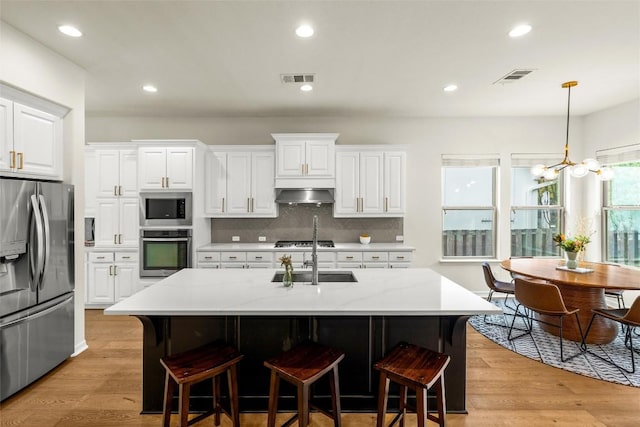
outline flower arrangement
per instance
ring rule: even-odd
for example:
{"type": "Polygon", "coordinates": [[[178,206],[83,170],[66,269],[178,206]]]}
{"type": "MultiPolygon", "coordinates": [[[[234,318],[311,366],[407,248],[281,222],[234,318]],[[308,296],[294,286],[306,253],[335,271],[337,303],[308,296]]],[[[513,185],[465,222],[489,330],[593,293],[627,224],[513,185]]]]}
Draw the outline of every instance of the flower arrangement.
{"type": "Polygon", "coordinates": [[[580,234],[575,236],[572,238],[568,238],[563,234],[560,233],[553,236],[553,240],[556,244],[558,246],[568,252],[581,252],[585,250],[588,243],[590,243],[590,236],[580,234]]]}
{"type": "Polygon", "coordinates": [[[293,269],[291,255],[287,256],[288,255],[283,255],[278,259],[281,263],[285,270],[283,277],[283,282],[284,286],[288,287],[293,285],[293,269]]]}

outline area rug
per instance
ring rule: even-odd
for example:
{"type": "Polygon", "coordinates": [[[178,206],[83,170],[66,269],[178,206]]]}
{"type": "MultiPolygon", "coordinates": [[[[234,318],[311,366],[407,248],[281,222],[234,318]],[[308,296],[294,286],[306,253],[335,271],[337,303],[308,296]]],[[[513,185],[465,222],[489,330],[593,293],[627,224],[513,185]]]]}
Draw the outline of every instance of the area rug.
{"type": "MultiPolygon", "coordinates": [[[[560,361],[559,337],[550,334],[540,328],[540,323],[533,321],[533,334],[512,341],[508,340],[508,327],[500,326],[505,324],[505,316],[499,315],[486,316],[487,321],[496,325],[487,324],[484,320],[484,316],[472,316],[469,321],[473,328],[486,337],[500,345],[519,354],[552,366],[586,376],[607,381],[636,387],[640,387],[640,354],[635,354],[636,372],[631,374],[616,367],[587,352],[566,362],[560,361]]],[[[620,329],[618,335],[614,341],[605,345],[588,344],[588,350],[606,359],[611,360],[627,369],[631,369],[630,351],[624,346],[624,336],[620,329]]],[[[578,343],[564,339],[564,356],[571,356],[580,349],[578,343]]],[[[503,300],[493,302],[507,313],[506,318],[509,325],[512,319],[514,310],[508,306],[517,306],[511,299],[505,309],[503,300]]],[[[634,341],[634,348],[640,347],[640,337],[635,330],[634,341]]],[[[515,327],[524,328],[524,324],[522,318],[516,318],[515,327]]],[[[523,332],[515,331],[516,336],[523,332]]]]}

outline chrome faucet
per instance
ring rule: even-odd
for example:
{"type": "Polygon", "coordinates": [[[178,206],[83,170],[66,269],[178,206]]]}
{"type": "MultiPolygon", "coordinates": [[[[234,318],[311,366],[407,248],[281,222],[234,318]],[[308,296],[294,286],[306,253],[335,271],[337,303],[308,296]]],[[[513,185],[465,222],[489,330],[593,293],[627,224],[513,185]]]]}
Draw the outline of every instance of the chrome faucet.
{"type": "Polygon", "coordinates": [[[318,235],[318,216],[314,214],[313,219],[313,233],[312,248],[311,261],[307,260],[303,263],[305,267],[312,266],[312,278],[311,285],[318,285],[318,262],[317,257],[318,235]]]}

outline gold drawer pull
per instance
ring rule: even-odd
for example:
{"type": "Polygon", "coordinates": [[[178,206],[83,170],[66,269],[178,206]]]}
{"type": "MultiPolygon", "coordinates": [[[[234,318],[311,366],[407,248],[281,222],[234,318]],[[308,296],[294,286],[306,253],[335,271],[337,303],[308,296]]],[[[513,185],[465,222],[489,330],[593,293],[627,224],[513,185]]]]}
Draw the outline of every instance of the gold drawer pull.
{"type": "Polygon", "coordinates": [[[404,256],[396,256],[396,260],[397,259],[401,260],[405,258],[404,256]]]}
{"type": "Polygon", "coordinates": [[[206,256],[203,258],[209,260],[213,258],[212,256],[206,256]]]}
{"type": "Polygon", "coordinates": [[[354,258],[353,256],[347,256],[346,259],[350,260],[354,258]]]}
{"type": "Polygon", "coordinates": [[[23,158],[23,154],[22,152],[18,152],[17,154],[18,158],[18,165],[17,169],[21,170],[21,168],[22,170],[24,165],[23,158]]]}
{"type": "Polygon", "coordinates": [[[372,259],[376,259],[376,260],[380,258],[379,256],[372,256],[372,259]]]}
{"type": "Polygon", "coordinates": [[[229,259],[234,259],[234,260],[238,258],[235,256],[229,256],[229,259]]]}
{"type": "Polygon", "coordinates": [[[10,151],[10,169],[14,169],[15,167],[15,163],[16,157],[15,159],[16,153],[15,151],[10,151]]]}

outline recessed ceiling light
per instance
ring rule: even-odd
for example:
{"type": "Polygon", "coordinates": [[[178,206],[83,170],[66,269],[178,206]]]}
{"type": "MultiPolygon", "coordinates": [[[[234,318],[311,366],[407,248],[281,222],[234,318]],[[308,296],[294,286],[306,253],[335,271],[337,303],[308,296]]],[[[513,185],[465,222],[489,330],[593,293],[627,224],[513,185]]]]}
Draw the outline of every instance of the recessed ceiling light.
{"type": "Polygon", "coordinates": [[[300,87],[301,92],[302,91],[307,92],[314,90],[313,89],[312,85],[308,84],[305,84],[300,87]]]}
{"type": "Polygon", "coordinates": [[[75,27],[70,25],[62,25],[58,27],[59,31],[64,34],[71,37],[80,37],[82,36],[82,32],[75,27]]]}
{"type": "Polygon", "coordinates": [[[443,88],[444,91],[447,92],[452,92],[457,90],[458,88],[458,86],[454,84],[450,84],[443,88]]]}
{"type": "Polygon", "coordinates": [[[530,32],[532,28],[530,25],[526,24],[522,24],[515,27],[509,32],[509,36],[512,37],[519,37],[524,35],[530,32]]]}
{"type": "Polygon", "coordinates": [[[148,85],[144,85],[142,88],[145,92],[154,93],[155,93],[158,91],[157,87],[153,86],[154,85],[146,84],[148,85]]]}
{"type": "Polygon", "coordinates": [[[305,24],[300,26],[296,29],[296,33],[299,37],[306,38],[311,37],[314,33],[314,31],[312,27],[308,25],[305,24]]]}

